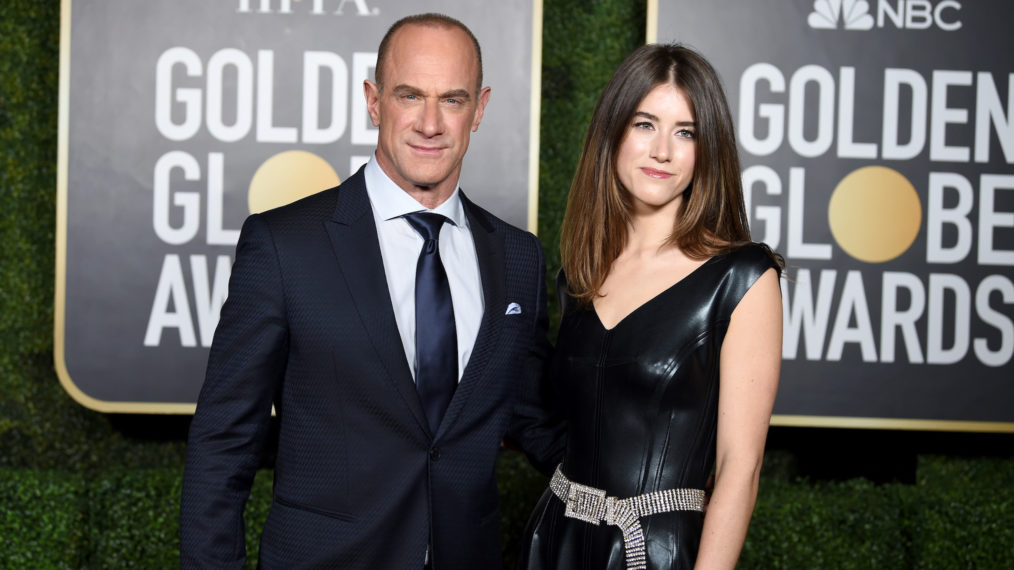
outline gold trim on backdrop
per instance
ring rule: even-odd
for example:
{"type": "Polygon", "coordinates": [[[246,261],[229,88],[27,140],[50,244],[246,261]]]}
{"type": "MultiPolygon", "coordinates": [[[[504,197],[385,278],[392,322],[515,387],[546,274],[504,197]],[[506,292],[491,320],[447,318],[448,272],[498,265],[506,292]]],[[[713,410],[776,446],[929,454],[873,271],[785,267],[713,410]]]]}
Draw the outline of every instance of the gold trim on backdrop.
{"type": "Polygon", "coordinates": [[[658,40],[658,4],[659,0],[647,0],[646,15],[646,43],[656,43],[658,40]]]}
{"type": "Polygon", "coordinates": [[[532,102],[530,108],[529,166],[528,203],[528,217],[527,222],[528,230],[534,234],[538,235],[540,135],[541,103],[541,76],[543,5],[543,0],[533,0],[531,82],[532,102]]]}
{"type": "Polygon", "coordinates": [[[1014,423],[1010,422],[965,421],[951,420],[907,419],[851,417],[825,416],[790,415],[774,414],[771,419],[771,426],[800,427],[817,427],[862,429],[964,432],[1014,433],[1014,423]]]}
{"type": "Polygon", "coordinates": [[[73,384],[67,372],[64,355],[64,332],[66,287],[67,187],[69,84],[69,52],[71,12],[71,0],[62,0],[61,6],[59,72],[57,184],[56,241],[54,317],[54,365],[59,379],[66,391],[82,404],[89,405],[78,396],[84,396],[73,384]]]}
{"type": "Polygon", "coordinates": [[[100,400],[87,395],[73,381],[66,366],[65,351],[66,288],[68,184],[69,104],[71,21],[71,0],[62,0],[61,5],[59,72],[57,188],[55,284],[54,307],[54,368],[60,382],[68,394],[80,404],[90,409],[102,412],[192,414],[196,404],[172,403],[116,402],[100,400]]]}

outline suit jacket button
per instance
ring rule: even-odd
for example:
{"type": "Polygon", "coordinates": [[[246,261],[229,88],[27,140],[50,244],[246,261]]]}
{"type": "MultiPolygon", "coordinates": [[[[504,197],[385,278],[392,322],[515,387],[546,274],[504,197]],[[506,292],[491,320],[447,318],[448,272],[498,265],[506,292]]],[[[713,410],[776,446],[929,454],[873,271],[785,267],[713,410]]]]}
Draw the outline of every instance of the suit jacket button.
{"type": "Polygon", "coordinates": [[[436,461],[440,459],[441,454],[440,449],[439,447],[434,447],[430,450],[429,454],[432,461],[436,461]]]}

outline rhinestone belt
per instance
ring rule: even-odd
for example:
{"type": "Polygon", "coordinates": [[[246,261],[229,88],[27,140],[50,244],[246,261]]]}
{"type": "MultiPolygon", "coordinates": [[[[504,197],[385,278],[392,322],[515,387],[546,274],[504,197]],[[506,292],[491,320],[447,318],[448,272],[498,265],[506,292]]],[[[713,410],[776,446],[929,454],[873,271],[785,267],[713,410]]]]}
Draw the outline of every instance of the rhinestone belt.
{"type": "Polygon", "coordinates": [[[550,488],[565,504],[565,516],[598,525],[602,522],[619,527],[623,534],[627,570],[646,570],[646,552],[643,533],[639,518],[657,513],[679,511],[703,511],[704,489],[671,489],[644,494],[624,499],[607,496],[604,490],[570,482],[558,466],[550,482],[550,488]]]}

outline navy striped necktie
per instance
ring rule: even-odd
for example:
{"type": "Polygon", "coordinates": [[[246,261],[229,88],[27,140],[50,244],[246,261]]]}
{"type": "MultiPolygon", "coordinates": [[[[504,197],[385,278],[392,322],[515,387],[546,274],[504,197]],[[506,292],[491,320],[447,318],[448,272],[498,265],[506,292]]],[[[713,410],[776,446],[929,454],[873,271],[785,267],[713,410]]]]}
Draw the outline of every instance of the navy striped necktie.
{"type": "Polygon", "coordinates": [[[446,219],[443,215],[424,212],[415,212],[404,216],[409,223],[425,240],[417,264],[415,292],[416,344],[416,384],[430,427],[435,434],[456,387],[458,378],[456,329],[451,295],[446,272],[440,258],[438,241],[441,228],[446,219]]]}

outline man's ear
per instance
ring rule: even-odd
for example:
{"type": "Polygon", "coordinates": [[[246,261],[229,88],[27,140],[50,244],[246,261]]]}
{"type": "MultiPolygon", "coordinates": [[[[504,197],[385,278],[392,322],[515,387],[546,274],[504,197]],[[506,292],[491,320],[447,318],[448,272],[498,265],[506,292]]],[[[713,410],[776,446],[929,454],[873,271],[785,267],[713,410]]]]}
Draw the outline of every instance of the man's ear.
{"type": "Polygon", "coordinates": [[[487,86],[481,89],[479,95],[477,103],[476,111],[471,130],[474,132],[477,131],[484,113],[484,109],[489,100],[491,92],[491,88],[487,86]]]}
{"type": "Polygon", "coordinates": [[[379,103],[380,93],[380,89],[378,85],[368,80],[364,80],[363,86],[367,109],[374,127],[379,127],[380,123],[379,103]]]}

